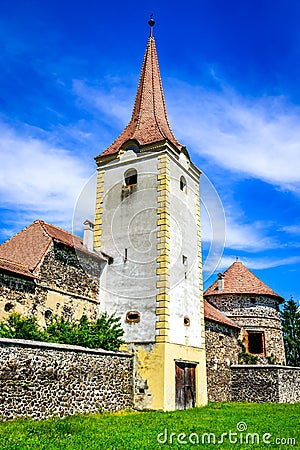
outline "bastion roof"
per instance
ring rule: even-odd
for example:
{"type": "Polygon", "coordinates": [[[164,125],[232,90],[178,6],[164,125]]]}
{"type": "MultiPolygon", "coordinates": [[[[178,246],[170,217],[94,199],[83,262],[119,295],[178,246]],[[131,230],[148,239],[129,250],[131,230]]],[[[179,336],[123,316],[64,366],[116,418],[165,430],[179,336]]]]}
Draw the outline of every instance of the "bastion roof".
{"type": "Polygon", "coordinates": [[[82,238],[79,237],[53,225],[47,223],[42,220],[37,220],[2,244],[0,246],[0,269],[15,273],[22,275],[28,276],[34,272],[43,259],[48,250],[53,242],[58,242],[72,248],[85,253],[102,260],[103,258],[94,253],[89,251],[84,247],[82,238]]]}
{"type": "Polygon", "coordinates": [[[242,294],[265,295],[275,297],[279,301],[283,301],[283,298],[274,291],[262,281],[253,273],[243,265],[241,261],[237,260],[221,275],[223,279],[223,287],[219,287],[219,280],[216,280],[204,293],[204,297],[209,299],[210,296],[229,294],[242,294]]]}

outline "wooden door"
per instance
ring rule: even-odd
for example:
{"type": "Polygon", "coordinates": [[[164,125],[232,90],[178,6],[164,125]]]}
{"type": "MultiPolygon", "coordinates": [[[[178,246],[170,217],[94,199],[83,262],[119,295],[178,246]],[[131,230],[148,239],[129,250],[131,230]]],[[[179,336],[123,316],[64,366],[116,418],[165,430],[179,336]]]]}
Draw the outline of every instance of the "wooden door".
{"type": "Polygon", "coordinates": [[[176,405],[176,409],[187,409],[195,407],[196,390],[195,375],[195,370],[196,364],[183,362],[175,362],[175,386],[176,396],[175,401],[176,405]]]}

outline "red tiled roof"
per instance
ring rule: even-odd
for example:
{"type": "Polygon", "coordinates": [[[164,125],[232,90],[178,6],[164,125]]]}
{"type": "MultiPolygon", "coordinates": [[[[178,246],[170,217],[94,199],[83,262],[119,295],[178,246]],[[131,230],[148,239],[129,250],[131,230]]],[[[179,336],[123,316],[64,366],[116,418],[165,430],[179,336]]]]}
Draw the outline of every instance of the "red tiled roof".
{"type": "Polygon", "coordinates": [[[129,140],[137,140],[141,146],[167,139],[180,150],[182,146],[176,139],[172,132],[168,121],[157,55],[154,37],[151,35],[148,41],[143,63],[131,120],[119,136],[101,155],[102,156],[114,154],[118,152],[123,144],[129,140]]]}
{"type": "Polygon", "coordinates": [[[31,278],[35,278],[35,277],[25,265],[21,264],[2,258],[0,258],[0,269],[11,273],[16,273],[23,276],[31,278]]]}
{"type": "Polygon", "coordinates": [[[208,301],[204,300],[204,315],[205,319],[211,320],[234,328],[240,328],[237,324],[230,319],[223,313],[211,305],[208,301]]]}
{"type": "Polygon", "coordinates": [[[267,295],[274,297],[277,297],[278,300],[284,300],[279,295],[270,288],[248,269],[243,265],[241,261],[236,261],[223,273],[224,284],[224,288],[221,290],[218,289],[218,279],[204,292],[204,296],[207,297],[214,295],[233,294],[244,294],[267,295]]]}
{"type": "Polygon", "coordinates": [[[84,246],[81,238],[70,233],[53,225],[48,224],[41,220],[37,220],[22,230],[7,241],[0,245],[0,258],[6,259],[20,265],[27,267],[30,271],[34,271],[35,269],[42,260],[53,240],[57,241],[65,245],[75,249],[89,254],[102,260],[102,258],[93,253],[88,251],[84,246]]]}

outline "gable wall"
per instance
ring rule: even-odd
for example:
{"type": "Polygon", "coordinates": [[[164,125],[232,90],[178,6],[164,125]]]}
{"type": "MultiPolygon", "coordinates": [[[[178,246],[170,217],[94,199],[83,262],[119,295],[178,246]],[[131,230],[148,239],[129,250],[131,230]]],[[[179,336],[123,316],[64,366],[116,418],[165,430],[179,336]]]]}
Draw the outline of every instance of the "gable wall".
{"type": "Polygon", "coordinates": [[[39,269],[39,273],[37,279],[27,279],[21,276],[0,272],[0,320],[4,320],[13,311],[25,316],[35,315],[40,325],[45,326],[45,312],[49,309],[53,314],[62,315],[69,318],[78,319],[85,314],[91,321],[97,318],[99,305],[98,294],[100,273],[102,269],[96,261],[86,255],[79,254],[79,262],[75,250],[55,243],[47,253],[39,269]],[[5,311],[5,307],[9,303],[13,308],[9,311],[5,311]]]}

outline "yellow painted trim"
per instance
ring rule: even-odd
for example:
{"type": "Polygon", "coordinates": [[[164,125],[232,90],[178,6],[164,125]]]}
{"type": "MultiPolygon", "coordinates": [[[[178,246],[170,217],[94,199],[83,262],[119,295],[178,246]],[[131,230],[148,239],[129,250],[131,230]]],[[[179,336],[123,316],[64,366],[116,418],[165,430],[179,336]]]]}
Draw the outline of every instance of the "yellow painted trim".
{"type": "Polygon", "coordinates": [[[160,316],[161,315],[170,315],[170,311],[168,307],[157,307],[156,310],[156,314],[160,316]]]}
{"type": "Polygon", "coordinates": [[[164,293],[162,294],[158,294],[156,298],[157,301],[169,301],[170,299],[170,295],[168,293],[164,293]]]}
{"type": "Polygon", "coordinates": [[[166,315],[162,315],[160,321],[157,321],[156,324],[156,329],[166,329],[166,330],[170,329],[169,318],[170,317],[166,315]]]}
{"type": "Polygon", "coordinates": [[[157,260],[157,267],[156,272],[158,279],[156,284],[158,291],[156,298],[157,302],[156,314],[157,318],[156,327],[158,331],[158,335],[156,337],[156,342],[169,341],[168,335],[169,323],[169,310],[168,305],[170,297],[169,294],[169,277],[170,255],[170,201],[169,197],[170,187],[170,165],[169,156],[165,154],[159,156],[157,182],[158,180],[157,191],[158,191],[157,226],[158,230],[157,235],[158,239],[157,248],[158,253],[157,260]]]}
{"type": "Polygon", "coordinates": [[[159,301],[158,303],[158,307],[156,308],[162,308],[169,309],[169,300],[162,300],[164,301],[159,301]]]}
{"type": "Polygon", "coordinates": [[[104,202],[104,195],[103,197],[104,189],[104,175],[105,171],[103,170],[99,170],[101,171],[98,171],[97,179],[96,198],[96,210],[95,217],[94,222],[95,220],[94,237],[94,248],[98,250],[101,248],[102,242],[99,237],[102,236],[103,211],[103,209],[102,205],[104,202]]]}

